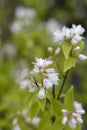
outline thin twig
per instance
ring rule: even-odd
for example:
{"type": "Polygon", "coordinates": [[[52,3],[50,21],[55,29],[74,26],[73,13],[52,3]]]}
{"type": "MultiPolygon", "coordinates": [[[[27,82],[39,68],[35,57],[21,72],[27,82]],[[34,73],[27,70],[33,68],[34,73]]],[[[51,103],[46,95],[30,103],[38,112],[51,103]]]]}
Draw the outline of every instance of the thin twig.
{"type": "Polygon", "coordinates": [[[53,84],[52,93],[54,99],[55,97],[55,86],[53,84]]]}
{"type": "Polygon", "coordinates": [[[69,70],[68,70],[65,75],[61,86],[58,94],[57,100],[59,100],[61,94],[65,84],[67,77],[67,76],[69,72],[69,70]]]}
{"type": "Polygon", "coordinates": [[[33,77],[35,85],[39,88],[39,86],[35,78],[36,77],[33,77]]]}

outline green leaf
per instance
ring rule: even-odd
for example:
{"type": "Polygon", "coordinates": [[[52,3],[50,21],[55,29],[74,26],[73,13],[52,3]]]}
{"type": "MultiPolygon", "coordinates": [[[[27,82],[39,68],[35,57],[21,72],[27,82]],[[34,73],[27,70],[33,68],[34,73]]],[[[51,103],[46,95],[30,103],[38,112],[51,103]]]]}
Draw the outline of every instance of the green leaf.
{"type": "Polygon", "coordinates": [[[37,99],[37,101],[42,111],[44,111],[45,107],[46,99],[40,100],[41,99],[37,99]]]}
{"type": "Polygon", "coordinates": [[[37,116],[38,113],[40,109],[38,103],[36,102],[32,104],[29,110],[29,114],[31,118],[35,118],[33,117],[37,116]]]}
{"type": "Polygon", "coordinates": [[[80,54],[84,47],[84,41],[81,41],[79,42],[73,47],[72,52],[73,57],[74,56],[78,56],[80,54]],[[81,47],[80,48],[79,50],[75,51],[74,52],[74,48],[77,46],[81,47]]]}
{"type": "Polygon", "coordinates": [[[61,122],[62,120],[62,116],[59,116],[56,120],[52,126],[51,130],[63,130],[63,126],[64,127],[61,122]]]}
{"type": "Polygon", "coordinates": [[[55,99],[53,99],[51,103],[51,106],[50,111],[52,115],[57,116],[62,114],[61,111],[62,107],[62,103],[58,101],[55,99]]]}
{"type": "Polygon", "coordinates": [[[68,59],[69,55],[69,54],[71,50],[72,45],[67,41],[64,41],[64,43],[62,45],[63,52],[66,59],[68,59]]]}
{"type": "Polygon", "coordinates": [[[44,116],[41,120],[38,127],[38,130],[44,130],[48,128],[50,128],[48,130],[50,130],[51,130],[51,122],[50,115],[49,114],[45,114],[44,112],[44,116]]]}
{"type": "Polygon", "coordinates": [[[71,86],[71,87],[67,92],[65,97],[64,102],[63,108],[71,111],[73,110],[73,106],[74,98],[73,86],[71,86]]]}
{"type": "Polygon", "coordinates": [[[75,67],[76,61],[76,59],[71,57],[69,57],[69,58],[65,60],[64,67],[64,72],[65,72],[73,67],[75,67]]]}

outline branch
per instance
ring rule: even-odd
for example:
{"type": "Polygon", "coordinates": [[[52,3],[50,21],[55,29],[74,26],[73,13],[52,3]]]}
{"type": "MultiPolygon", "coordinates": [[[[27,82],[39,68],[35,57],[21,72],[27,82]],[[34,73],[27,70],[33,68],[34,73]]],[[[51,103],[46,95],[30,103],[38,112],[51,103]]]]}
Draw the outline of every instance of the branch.
{"type": "Polygon", "coordinates": [[[69,72],[69,70],[68,70],[65,75],[61,86],[58,94],[57,100],[59,100],[61,94],[65,84],[67,77],[67,76],[69,72]]]}

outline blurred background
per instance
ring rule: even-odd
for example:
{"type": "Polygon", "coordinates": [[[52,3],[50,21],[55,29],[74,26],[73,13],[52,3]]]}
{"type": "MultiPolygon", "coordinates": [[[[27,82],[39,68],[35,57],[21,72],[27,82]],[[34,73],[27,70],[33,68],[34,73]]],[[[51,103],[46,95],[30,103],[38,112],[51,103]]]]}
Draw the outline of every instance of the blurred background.
{"type": "MultiPolygon", "coordinates": [[[[24,109],[28,104],[28,98],[27,100],[28,92],[26,91],[21,91],[17,83],[22,71],[27,69],[30,70],[32,69],[32,63],[30,62],[34,61],[35,57],[42,57],[44,58],[49,56],[47,49],[50,46],[54,47],[54,45],[52,39],[52,34],[57,28],[61,29],[64,25],[68,27],[72,27],[72,24],[77,24],[75,25],[81,24],[87,31],[87,0],[0,0],[0,130],[16,130],[12,128],[12,122],[11,124],[13,114],[14,114],[18,111],[24,109]]],[[[87,111],[87,61],[83,62],[79,62],[77,63],[77,67],[70,72],[69,77],[67,84],[74,84],[75,88],[75,99],[83,104],[85,110],[87,111]]],[[[84,54],[87,55],[87,32],[86,30],[84,34],[85,40],[85,48],[83,51],[84,54]]],[[[87,130],[87,112],[84,117],[83,116],[84,120],[83,130],[87,130]]],[[[27,128],[23,128],[23,130],[27,130],[27,128]]]]}

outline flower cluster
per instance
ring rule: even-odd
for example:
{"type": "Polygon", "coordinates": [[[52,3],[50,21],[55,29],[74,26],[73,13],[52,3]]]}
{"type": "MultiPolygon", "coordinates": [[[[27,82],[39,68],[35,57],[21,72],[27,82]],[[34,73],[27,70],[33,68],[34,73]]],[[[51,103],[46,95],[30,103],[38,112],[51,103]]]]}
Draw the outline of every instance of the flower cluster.
{"type": "Polygon", "coordinates": [[[37,95],[38,98],[40,99],[44,99],[46,96],[46,90],[53,87],[53,85],[58,85],[58,79],[59,81],[58,75],[59,74],[55,72],[54,68],[48,68],[51,64],[52,66],[52,61],[48,60],[49,59],[36,58],[36,62],[33,62],[34,66],[34,71],[33,69],[34,75],[35,73],[38,77],[39,75],[40,83],[38,84],[39,90],[39,91],[37,95]]]}
{"type": "Polygon", "coordinates": [[[81,25],[76,26],[76,24],[75,26],[73,23],[72,28],[68,28],[64,26],[62,29],[62,31],[58,30],[57,30],[53,33],[54,39],[54,41],[59,42],[60,45],[65,39],[66,39],[70,40],[72,44],[76,44],[83,39],[85,39],[81,36],[85,30],[84,29],[81,25]]]}
{"type": "Polygon", "coordinates": [[[62,124],[65,125],[67,122],[69,126],[70,127],[73,129],[76,128],[76,124],[78,123],[79,124],[83,123],[82,116],[85,112],[82,107],[82,104],[77,102],[76,100],[73,105],[74,109],[73,112],[71,112],[65,109],[62,109],[63,116],[64,116],[62,120],[62,124]]]}
{"type": "Polygon", "coordinates": [[[21,122],[20,118],[21,116],[21,120],[22,118],[25,123],[26,121],[26,124],[32,127],[37,127],[39,125],[40,119],[39,117],[35,117],[32,119],[29,117],[27,117],[27,113],[28,114],[26,109],[25,109],[21,111],[18,111],[17,115],[18,116],[14,118],[12,123],[13,125],[13,129],[11,130],[21,130],[20,126],[19,125],[20,120],[21,122]]]}
{"type": "MultiPolygon", "coordinates": [[[[84,33],[85,29],[80,25],[77,26],[73,24],[72,27],[73,28],[68,28],[64,26],[62,29],[62,31],[58,30],[57,30],[53,33],[53,37],[54,41],[59,43],[60,44],[64,42],[64,40],[68,40],[73,46],[72,47],[72,50],[74,46],[74,52],[79,51],[81,49],[79,45],[77,44],[85,38],[81,35],[84,33]]],[[[87,58],[87,56],[86,56],[82,54],[78,54],[78,58],[81,60],[86,60],[87,58]]]]}

